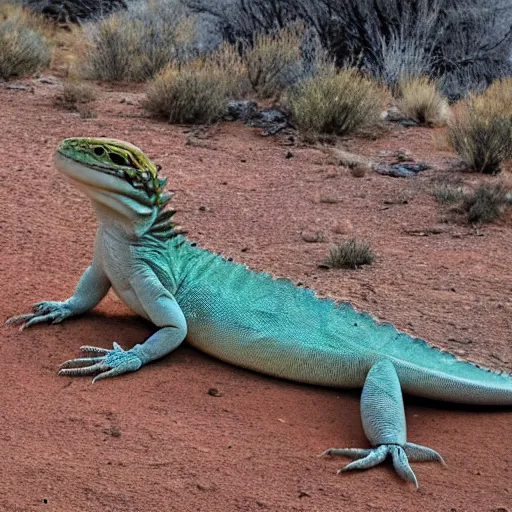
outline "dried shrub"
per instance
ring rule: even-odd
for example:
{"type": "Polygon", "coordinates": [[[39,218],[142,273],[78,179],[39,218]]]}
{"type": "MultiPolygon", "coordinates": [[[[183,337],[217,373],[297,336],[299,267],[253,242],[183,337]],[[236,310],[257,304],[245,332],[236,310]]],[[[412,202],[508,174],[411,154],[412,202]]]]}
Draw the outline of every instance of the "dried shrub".
{"type": "Polygon", "coordinates": [[[242,58],[234,46],[227,43],[222,43],[217,50],[204,57],[204,62],[208,62],[208,66],[215,70],[215,73],[220,76],[225,84],[229,97],[233,99],[239,99],[243,97],[250,91],[251,87],[244,62],[242,58]]]}
{"type": "Polygon", "coordinates": [[[72,110],[76,110],[79,105],[87,104],[95,100],[97,95],[96,89],[87,83],[79,82],[67,82],[64,86],[62,93],[56,97],[56,105],[72,110]]]}
{"type": "Polygon", "coordinates": [[[126,21],[121,15],[113,15],[89,27],[89,32],[85,50],[85,59],[82,74],[87,78],[109,81],[115,81],[132,80],[134,76],[134,61],[137,55],[137,51],[141,39],[140,24],[126,21]]]}
{"type": "Polygon", "coordinates": [[[486,103],[485,107],[489,109],[489,105],[492,105],[492,110],[498,115],[512,119],[512,78],[505,78],[495,81],[482,95],[482,100],[486,103]]]}
{"type": "Polygon", "coordinates": [[[482,185],[472,192],[464,196],[462,203],[462,208],[467,214],[467,220],[471,223],[488,223],[497,220],[503,212],[509,201],[506,189],[502,183],[497,183],[493,184],[486,184],[482,185]]]}
{"type": "Polygon", "coordinates": [[[324,266],[331,268],[350,268],[355,269],[360,266],[372,264],[374,260],[375,256],[369,244],[352,239],[352,240],[336,245],[330,246],[329,254],[322,264],[324,266]]]}
{"type": "Polygon", "coordinates": [[[344,135],[351,133],[362,127],[372,125],[378,121],[383,110],[386,96],[385,90],[378,84],[372,80],[364,76],[354,68],[345,68],[338,72],[319,75],[306,80],[297,85],[290,94],[288,101],[294,121],[298,127],[306,131],[344,135]]]}
{"type": "Polygon", "coordinates": [[[255,32],[272,32],[295,20],[303,20],[309,28],[315,31],[322,45],[340,65],[356,60],[357,65],[388,85],[393,87],[402,77],[423,74],[439,77],[441,90],[452,100],[460,99],[468,93],[489,85],[494,79],[511,74],[510,47],[512,39],[511,23],[512,17],[512,3],[507,0],[183,0],[203,18],[212,18],[218,22],[212,29],[231,42],[240,39],[250,41],[255,32]]]}
{"type": "Polygon", "coordinates": [[[87,43],[82,74],[89,78],[112,81],[144,81],[153,77],[172,61],[183,61],[194,56],[194,44],[196,36],[194,21],[185,15],[176,2],[160,1],[136,4],[129,11],[116,13],[95,23],[89,24],[86,30],[87,43]]]}
{"type": "Polygon", "coordinates": [[[36,73],[41,70],[48,67],[51,61],[51,50],[50,45],[40,29],[27,21],[32,19],[31,17],[24,15],[22,10],[18,10],[16,15],[9,16],[5,13],[5,19],[0,15],[0,77],[6,80],[11,77],[23,76],[36,73]]]}
{"type": "Polygon", "coordinates": [[[461,187],[457,187],[448,185],[437,185],[432,189],[432,194],[438,203],[445,204],[453,204],[459,202],[464,196],[463,190],[461,187]]]}
{"type": "Polygon", "coordinates": [[[286,87],[296,81],[296,76],[300,74],[301,64],[301,43],[304,36],[304,28],[302,24],[296,23],[282,29],[278,32],[269,34],[259,33],[255,35],[251,46],[246,48],[243,56],[249,81],[253,89],[260,98],[269,98],[278,94],[286,87]]]}
{"type": "Polygon", "coordinates": [[[406,116],[416,119],[420,124],[424,124],[430,126],[440,126],[446,124],[449,114],[449,107],[448,102],[440,93],[436,82],[425,76],[419,77],[412,77],[400,80],[397,86],[398,104],[399,110],[406,116]]]}
{"type": "Polygon", "coordinates": [[[0,22],[9,20],[18,22],[22,25],[35,31],[42,33],[46,38],[50,38],[53,34],[55,32],[54,27],[45,17],[31,9],[24,6],[22,2],[17,3],[10,1],[4,3],[0,0],[0,22]]]}
{"type": "Polygon", "coordinates": [[[502,163],[512,156],[512,117],[503,112],[499,103],[495,102],[492,96],[484,94],[476,96],[471,96],[460,105],[455,111],[455,115],[449,124],[448,135],[448,141],[451,146],[471,170],[487,174],[495,174],[500,172],[502,163]]]}
{"type": "Polygon", "coordinates": [[[146,100],[144,104],[145,108],[155,115],[164,117],[171,123],[209,123],[221,117],[225,112],[227,108],[228,97],[232,87],[231,77],[209,60],[198,59],[188,63],[170,65],[149,84],[146,100]]]}

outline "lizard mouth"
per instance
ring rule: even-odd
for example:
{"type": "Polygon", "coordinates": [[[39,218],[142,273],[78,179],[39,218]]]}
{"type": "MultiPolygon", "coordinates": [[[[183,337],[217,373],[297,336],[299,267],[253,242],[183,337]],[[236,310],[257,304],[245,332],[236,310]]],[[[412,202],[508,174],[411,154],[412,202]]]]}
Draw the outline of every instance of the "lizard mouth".
{"type": "Polygon", "coordinates": [[[80,176],[84,176],[84,172],[80,173],[75,172],[77,168],[87,169],[117,178],[127,183],[132,187],[136,189],[143,189],[148,188],[142,183],[132,178],[129,173],[122,169],[114,170],[98,162],[98,163],[91,164],[84,162],[79,162],[62,151],[57,149],[55,161],[58,168],[67,174],[72,174],[72,177],[85,183],[89,183],[89,180],[81,180],[80,176]],[[72,173],[68,172],[71,168],[74,168],[72,173]]]}

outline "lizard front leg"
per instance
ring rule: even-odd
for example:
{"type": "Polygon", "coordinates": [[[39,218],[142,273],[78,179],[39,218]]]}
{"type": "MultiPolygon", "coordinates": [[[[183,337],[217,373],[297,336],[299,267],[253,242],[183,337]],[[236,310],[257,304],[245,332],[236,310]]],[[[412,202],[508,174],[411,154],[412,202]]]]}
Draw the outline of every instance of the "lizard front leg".
{"type": "Polygon", "coordinates": [[[169,291],[165,289],[151,269],[144,267],[137,270],[130,280],[130,284],[144,310],[151,321],[156,325],[161,328],[143,343],[135,346],[129,350],[123,350],[119,344],[115,343],[112,350],[91,346],[85,346],[80,349],[86,352],[95,353],[95,357],[88,357],[69,360],[62,364],[59,374],[68,376],[95,375],[93,382],[105,378],[110,377],[137,370],[144,364],[162,357],[176,349],[186,337],[187,331],[186,319],[178,304],[169,291]]]}
{"type": "Polygon", "coordinates": [[[368,449],[349,448],[341,449],[332,448],[325,451],[322,455],[342,455],[356,460],[337,472],[359,469],[368,469],[384,461],[386,457],[391,456],[394,468],[402,478],[413,483],[418,488],[417,478],[409,465],[409,461],[438,461],[444,464],[443,458],[435,451],[429,448],[406,442],[406,423],[402,393],[398,376],[393,363],[389,360],[381,360],[373,365],[368,374],[363,389],[361,399],[361,415],[364,432],[374,448],[368,449]]]}
{"type": "Polygon", "coordinates": [[[21,324],[20,330],[37,324],[50,322],[53,323],[58,323],[69,317],[81,314],[91,309],[99,303],[106,295],[111,285],[109,280],[99,265],[94,262],[83,273],[78,283],[73,296],[63,302],[51,301],[45,301],[34,304],[32,313],[10,317],[5,324],[21,324]]]}

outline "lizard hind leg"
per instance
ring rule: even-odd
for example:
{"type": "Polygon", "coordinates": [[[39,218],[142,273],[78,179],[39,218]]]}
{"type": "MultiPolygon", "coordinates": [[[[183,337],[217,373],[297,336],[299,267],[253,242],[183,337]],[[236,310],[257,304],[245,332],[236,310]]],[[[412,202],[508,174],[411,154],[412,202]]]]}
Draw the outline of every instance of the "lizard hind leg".
{"type": "Polygon", "coordinates": [[[398,376],[392,362],[388,360],[381,360],[373,365],[368,374],[363,389],[361,399],[361,415],[363,427],[366,435],[373,447],[369,449],[356,449],[352,448],[340,449],[331,448],[321,455],[342,455],[355,460],[337,472],[338,473],[356,469],[367,469],[377,465],[390,456],[396,471],[400,477],[418,487],[417,479],[408,461],[429,461],[436,460],[444,464],[442,457],[432,449],[411,443],[406,443],[406,423],[402,393],[398,376]]]}

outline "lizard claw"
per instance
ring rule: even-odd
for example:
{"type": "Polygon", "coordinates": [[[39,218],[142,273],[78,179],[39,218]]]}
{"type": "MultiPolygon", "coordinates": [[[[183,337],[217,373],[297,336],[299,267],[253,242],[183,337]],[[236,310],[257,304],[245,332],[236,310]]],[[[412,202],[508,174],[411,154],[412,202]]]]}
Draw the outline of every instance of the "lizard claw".
{"type": "Polygon", "coordinates": [[[44,301],[34,304],[32,307],[33,312],[31,313],[14,316],[9,318],[5,323],[8,325],[20,325],[20,331],[37,324],[50,322],[53,324],[62,322],[65,319],[73,315],[68,306],[64,302],[44,301]]]}
{"type": "Polygon", "coordinates": [[[58,373],[65,376],[81,376],[96,375],[92,382],[94,383],[99,380],[138,370],[142,365],[142,361],[136,354],[131,351],[125,351],[118,343],[114,342],[114,348],[110,350],[98,347],[90,346],[85,346],[81,347],[81,351],[99,354],[94,357],[79,358],[66,361],[62,364],[58,373]]]}
{"type": "Polygon", "coordinates": [[[355,460],[336,472],[339,473],[356,469],[362,470],[371,468],[381,463],[389,456],[391,457],[395,470],[402,479],[412,482],[417,489],[418,483],[415,475],[409,464],[409,460],[414,461],[437,461],[445,465],[443,458],[434,450],[418,445],[411,443],[406,443],[402,446],[393,444],[383,444],[370,449],[340,449],[332,448],[325,451],[320,455],[341,455],[355,460]]]}

